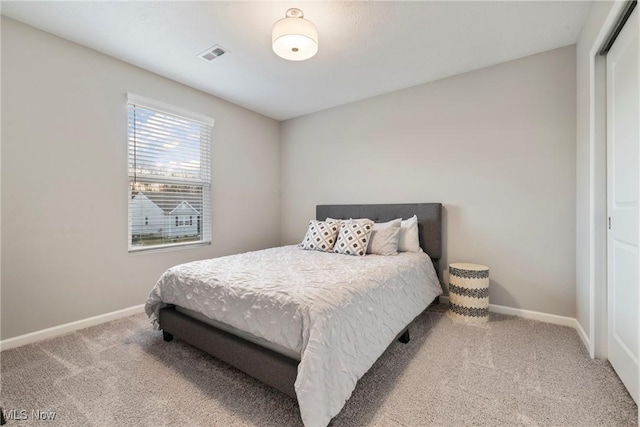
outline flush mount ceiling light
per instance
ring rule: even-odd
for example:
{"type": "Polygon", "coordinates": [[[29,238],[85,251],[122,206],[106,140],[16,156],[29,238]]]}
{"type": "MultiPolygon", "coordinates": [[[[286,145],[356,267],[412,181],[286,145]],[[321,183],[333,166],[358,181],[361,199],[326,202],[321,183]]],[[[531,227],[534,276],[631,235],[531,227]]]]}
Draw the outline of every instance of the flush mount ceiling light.
{"type": "Polygon", "coordinates": [[[318,50],[318,37],[315,25],[309,21],[304,19],[304,16],[301,10],[296,8],[291,8],[286,11],[285,18],[275,23],[272,30],[272,47],[274,52],[279,56],[285,59],[295,61],[299,61],[308,59],[314,56],[318,50]]]}

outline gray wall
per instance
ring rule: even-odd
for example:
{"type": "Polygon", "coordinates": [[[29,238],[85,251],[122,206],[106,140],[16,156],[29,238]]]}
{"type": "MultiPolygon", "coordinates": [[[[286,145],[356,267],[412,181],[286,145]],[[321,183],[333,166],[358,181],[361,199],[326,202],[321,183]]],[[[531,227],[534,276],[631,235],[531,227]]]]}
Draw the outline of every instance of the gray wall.
{"type": "Polygon", "coordinates": [[[80,46],[2,17],[2,155],[0,167],[2,192],[1,295],[1,339],[12,337],[143,303],[160,273],[177,263],[300,241],[317,203],[376,203],[440,201],[445,205],[446,262],[471,261],[491,266],[491,303],[575,317],[576,166],[575,147],[575,49],[571,46],[313,114],[281,123],[80,46]],[[126,95],[128,91],[213,117],[213,246],[133,255],[127,253],[126,95]]]}
{"type": "Polygon", "coordinates": [[[446,262],[474,262],[488,265],[491,270],[490,300],[495,304],[573,317],[576,313],[575,266],[576,113],[575,46],[569,46],[495,66],[290,120],[282,123],[281,169],[282,197],[281,243],[300,242],[317,203],[349,203],[442,202],[445,208],[446,262]]]}
{"type": "Polygon", "coordinates": [[[2,277],[1,335],[4,339],[144,303],[150,290],[161,273],[170,266],[187,261],[279,245],[279,208],[280,131],[278,122],[91,50],[2,17],[1,37],[2,59],[2,130],[1,188],[2,192],[2,277]],[[131,255],[127,253],[127,91],[213,117],[217,121],[213,131],[213,246],[131,255]]]}

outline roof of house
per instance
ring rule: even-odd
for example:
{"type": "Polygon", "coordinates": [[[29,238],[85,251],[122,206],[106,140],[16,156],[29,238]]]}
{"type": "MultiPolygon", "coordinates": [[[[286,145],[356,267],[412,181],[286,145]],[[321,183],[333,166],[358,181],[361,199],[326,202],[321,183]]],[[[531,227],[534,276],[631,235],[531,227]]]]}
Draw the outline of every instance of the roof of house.
{"type": "Polygon", "coordinates": [[[187,214],[192,213],[199,214],[199,211],[194,208],[190,203],[186,201],[183,201],[175,207],[171,212],[171,214],[187,214]]]}
{"type": "Polygon", "coordinates": [[[165,191],[154,191],[138,192],[135,197],[143,195],[159,207],[165,214],[170,215],[183,204],[187,210],[190,208],[198,213],[202,212],[202,195],[192,191],[191,192],[187,191],[180,192],[179,186],[172,186],[173,188],[166,189],[165,191]]]}

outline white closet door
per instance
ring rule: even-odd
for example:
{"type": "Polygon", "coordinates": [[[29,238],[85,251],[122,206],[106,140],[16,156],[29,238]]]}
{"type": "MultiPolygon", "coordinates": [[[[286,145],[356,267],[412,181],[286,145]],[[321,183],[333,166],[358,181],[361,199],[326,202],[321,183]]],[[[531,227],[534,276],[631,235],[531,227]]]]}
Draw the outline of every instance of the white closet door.
{"type": "Polygon", "coordinates": [[[608,349],[610,362],[636,402],[638,402],[639,314],[638,300],[639,284],[639,218],[640,174],[640,74],[639,13],[636,8],[625,25],[607,56],[607,98],[608,212],[610,223],[608,234],[608,349]]]}

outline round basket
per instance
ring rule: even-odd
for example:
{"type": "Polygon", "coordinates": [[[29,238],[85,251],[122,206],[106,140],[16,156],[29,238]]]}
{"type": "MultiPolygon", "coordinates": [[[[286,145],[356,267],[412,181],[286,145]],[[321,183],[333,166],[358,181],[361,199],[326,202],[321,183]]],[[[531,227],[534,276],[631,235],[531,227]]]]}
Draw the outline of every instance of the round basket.
{"type": "Polygon", "coordinates": [[[449,309],[448,314],[452,319],[472,323],[482,323],[488,321],[489,313],[489,268],[483,265],[467,263],[455,263],[449,265],[449,309]]]}

